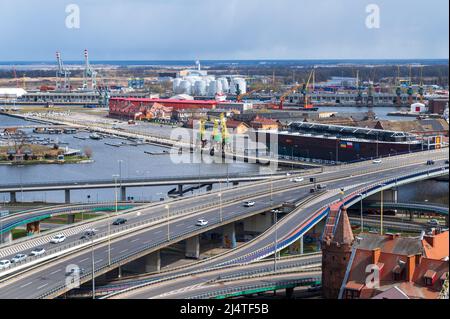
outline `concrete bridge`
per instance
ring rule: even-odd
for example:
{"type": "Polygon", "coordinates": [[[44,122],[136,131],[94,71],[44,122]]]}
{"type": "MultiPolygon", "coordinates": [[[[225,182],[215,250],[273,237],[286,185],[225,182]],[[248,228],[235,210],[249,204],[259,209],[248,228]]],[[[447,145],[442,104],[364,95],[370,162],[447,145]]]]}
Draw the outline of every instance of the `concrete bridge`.
{"type": "Polygon", "coordinates": [[[167,176],[148,178],[134,178],[122,179],[118,178],[117,181],[111,179],[107,180],[94,180],[82,181],[84,180],[72,181],[35,183],[11,184],[6,184],[0,185],[0,193],[9,193],[10,197],[10,202],[14,203],[17,202],[17,192],[24,192],[59,191],[64,191],[65,197],[65,203],[71,203],[70,192],[72,190],[103,189],[120,188],[120,201],[127,201],[127,188],[176,185],[177,189],[169,193],[181,196],[185,193],[182,186],[189,185],[211,186],[216,183],[238,185],[239,183],[257,181],[280,177],[286,175],[286,173],[277,173],[275,174],[236,174],[220,175],[216,174],[208,175],[167,176]]]}
{"type": "MultiPolygon", "coordinates": [[[[101,225],[99,236],[91,243],[83,243],[74,238],[63,247],[44,256],[30,260],[22,266],[3,273],[8,275],[1,285],[0,297],[51,298],[67,291],[63,276],[57,272],[67,263],[76,262],[87,271],[82,277],[81,282],[89,281],[92,275],[97,276],[104,274],[133,260],[144,258],[144,268],[157,270],[160,263],[158,252],[161,248],[181,240],[186,240],[186,255],[198,259],[199,243],[198,234],[221,227],[228,238],[235,237],[234,222],[255,215],[257,219],[248,225],[264,223],[270,210],[291,201],[310,197],[309,192],[311,185],[305,177],[305,183],[294,186],[287,177],[273,182],[260,182],[250,187],[243,186],[235,188],[228,193],[231,198],[224,206],[217,193],[212,193],[199,198],[179,200],[177,203],[185,208],[194,205],[192,213],[169,214],[169,206],[160,207],[159,213],[170,217],[146,222],[151,215],[145,214],[145,209],[136,215],[134,223],[117,229],[111,234],[106,232],[106,224],[101,225]],[[256,207],[247,210],[242,207],[243,198],[252,198],[258,201],[256,207]],[[195,222],[200,216],[210,221],[208,226],[200,229],[195,227],[195,222]],[[91,245],[96,246],[96,257],[95,270],[90,267],[91,245]],[[203,211],[195,207],[202,199],[214,205],[203,211]],[[113,243],[112,260],[108,263],[107,243],[111,237],[113,243]],[[36,276],[46,278],[45,282],[39,280],[34,284],[36,276]],[[26,270],[33,265],[37,267],[32,273],[26,270]],[[233,192],[237,192],[241,195],[234,198],[233,192]],[[17,271],[21,273],[21,277],[16,277],[17,271]],[[30,282],[26,289],[20,288],[30,282]],[[216,202],[210,202],[216,196],[216,202]]],[[[274,227],[280,236],[277,240],[272,239],[273,225],[270,232],[254,241],[215,260],[213,264],[222,266],[246,263],[265,258],[301,239],[306,232],[328,216],[327,223],[333,229],[331,207],[343,205],[349,206],[359,201],[361,196],[369,196],[382,190],[413,182],[438,176],[448,174],[448,167],[443,164],[448,155],[448,151],[412,155],[399,161],[393,158],[375,166],[370,162],[347,167],[315,175],[320,183],[327,182],[329,191],[316,196],[306,203],[294,209],[274,227]],[[423,159],[432,158],[436,160],[436,167],[430,168],[424,165],[423,159]],[[347,195],[343,197],[338,190],[343,187],[347,195]]],[[[185,273],[193,269],[185,266],[180,272],[185,273]]],[[[200,267],[206,267],[206,262],[200,267]]],[[[159,210],[154,206],[155,212],[159,210]]]]}

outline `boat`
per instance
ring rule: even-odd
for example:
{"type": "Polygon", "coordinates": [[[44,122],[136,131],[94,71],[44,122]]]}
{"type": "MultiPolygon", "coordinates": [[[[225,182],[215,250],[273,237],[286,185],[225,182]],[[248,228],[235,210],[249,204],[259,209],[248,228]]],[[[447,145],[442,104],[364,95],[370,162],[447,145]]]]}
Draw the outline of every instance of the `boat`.
{"type": "Polygon", "coordinates": [[[89,138],[93,140],[101,140],[102,138],[101,136],[96,133],[94,133],[90,135],[89,138]]]}

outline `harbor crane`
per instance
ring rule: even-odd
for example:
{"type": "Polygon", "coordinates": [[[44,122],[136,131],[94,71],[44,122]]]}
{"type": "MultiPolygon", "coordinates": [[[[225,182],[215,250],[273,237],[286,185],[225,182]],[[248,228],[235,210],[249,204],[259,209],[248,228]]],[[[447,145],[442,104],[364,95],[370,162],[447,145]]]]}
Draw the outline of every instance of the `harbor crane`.
{"type": "Polygon", "coordinates": [[[83,85],[82,89],[85,90],[95,90],[97,86],[97,73],[92,67],[90,64],[89,60],[88,51],[89,50],[85,49],[84,54],[85,63],[84,67],[83,78],[83,85]],[[89,78],[90,79],[91,85],[89,88],[89,78]]]}
{"type": "Polygon", "coordinates": [[[301,88],[301,93],[303,97],[304,104],[304,108],[307,109],[312,109],[312,105],[308,102],[308,95],[307,97],[308,92],[308,88],[312,79],[315,77],[315,70],[312,70],[310,74],[309,75],[307,82],[305,83],[298,84],[293,87],[282,95],[280,98],[279,109],[283,110],[285,101],[288,96],[296,91],[300,88],[301,88]]]}
{"type": "Polygon", "coordinates": [[[68,91],[71,89],[70,80],[70,76],[71,72],[67,70],[65,66],[61,57],[61,53],[60,52],[56,52],[57,65],[56,80],[56,89],[59,90],[64,91],[68,91]]]}

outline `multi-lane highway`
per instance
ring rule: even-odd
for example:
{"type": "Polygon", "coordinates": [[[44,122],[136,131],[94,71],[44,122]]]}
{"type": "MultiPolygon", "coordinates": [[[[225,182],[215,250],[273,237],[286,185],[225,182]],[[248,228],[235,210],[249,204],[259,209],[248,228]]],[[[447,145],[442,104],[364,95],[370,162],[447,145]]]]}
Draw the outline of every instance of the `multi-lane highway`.
{"type": "MultiPolygon", "coordinates": [[[[259,276],[274,273],[275,269],[279,273],[317,268],[321,267],[321,253],[314,253],[300,256],[279,258],[275,264],[273,260],[256,262],[251,264],[228,267],[219,267],[194,273],[189,273],[171,278],[164,278],[158,281],[145,278],[148,276],[139,276],[142,278],[133,278],[120,280],[101,287],[96,289],[96,294],[101,295],[110,294],[110,298],[133,298],[138,299],[159,297],[175,295],[179,292],[189,290],[194,291],[196,287],[203,286],[208,283],[217,283],[247,277],[259,276]],[[125,289],[135,287],[128,292],[125,289]],[[139,291],[138,287],[146,288],[139,291]],[[118,292],[116,296],[113,295],[118,292]]],[[[83,297],[92,296],[92,290],[87,287],[76,292],[73,296],[83,297]]]]}
{"type": "MultiPolygon", "coordinates": [[[[167,210],[161,205],[142,210],[129,217],[130,225],[115,232],[116,237],[111,239],[111,259],[113,264],[118,265],[180,240],[188,238],[205,230],[194,226],[198,218],[208,218],[210,229],[235,220],[282,205],[286,201],[300,200],[309,196],[310,183],[306,177],[304,183],[294,183],[287,177],[272,181],[243,186],[221,192],[221,198],[215,193],[174,201],[167,210]],[[243,208],[242,201],[245,197],[255,200],[257,204],[252,208],[243,208]],[[165,216],[171,210],[178,214],[172,214],[169,228],[165,216]],[[224,222],[220,222],[220,211],[224,222]],[[222,203],[222,210],[217,207],[222,203]]],[[[382,164],[375,165],[370,162],[350,165],[336,169],[327,169],[324,173],[313,175],[322,183],[326,181],[329,191],[311,202],[294,214],[289,215],[281,221],[278,230],[280,237],[288,235],[296,227],[309,220],[311,216],[327,202],[332,202],[339,198],[338,189],[343,188],[350,192],[372,185],[389,178],[428,169],[424,164],[427,159],[432,158],[436,160],[436,166],[439,170],[444,160],[448,158],[448,150],[435,152],[414,154],[384,160],[382,164]]],[[[65,291],[65,267],[70,264],[75,264],[86,270],[87,276],[81,279],[87,282],[92,267],[91,253],[89,243],[79,243],[76,235],[68,239],[77,250],[73,249],[70,253],[66,249],[61,250],[62,257],[49,260],[33,269],[29,269],[17,276],[5,278],[0,285],[0,298],[26,298],[53,297],[65,291]]],[[[106,236],[94,243],[95,249],[94,258],[96,275],[108,271],[108,243],[104,240],[106,236]]],[[[255,251],[255,246],[248,244],[236,255],[223,256],[213,261],[218,265],[232,262],[237,263],[245,262],[248,255],[255,251]]],[[[106,233],[108,221],[103,220],[94,225],[100,233],[106,233]]],[[[273,238],[263,236],[255,245],[263,246],[273,242],[273,238]]],[[[192,269],[179,270],[186,272],[192,269]]]]}

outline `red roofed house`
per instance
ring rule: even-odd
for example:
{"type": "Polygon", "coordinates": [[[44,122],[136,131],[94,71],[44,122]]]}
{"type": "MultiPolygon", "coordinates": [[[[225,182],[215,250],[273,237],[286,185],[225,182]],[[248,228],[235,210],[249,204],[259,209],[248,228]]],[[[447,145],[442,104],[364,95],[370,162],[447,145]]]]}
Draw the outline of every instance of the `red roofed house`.
{"type": "Polygon", "coordinates": [[[278,130],[279,125],[277,121],[257,116],[249,123],[249,126],[256,130],[278,130]]]}
{"type": "Polygon", "coordinates": [[[325,298],[360,299],[434,299],[439,298],[440,294],[449,272],[449,231],[434,231],[421,237],[402,237],[397,234],[389,234],[381,235],[368,233],[360,234],[354,238],[346,210],[343,208],[334,232],[325,235],[322,244],[322,280],[323,294],[325,298]]]}
{"type": "Polygon", "coordinates": [[[423,239],[415,237],[401,237],[396,234],[379,235],[375,234],[360,234],[354,245],[352,255],[346,269],[346,275],[340,291],[340,297],[344,299],[363,299],[374,298],[395,299],[401,295],[407,296],[408,299],[437,299],[449,272],[449,242],[448,231],[443,232],[433,231],[433,233],[423,236],[423,239]],[[370,281],[366,282],[368,277],[373,271],[366,267],[372,267],[376,265],[379,272],[379,284],[373,285],[370,281]],[[396,291],[392,290],[395,286],[396,291]]]}

